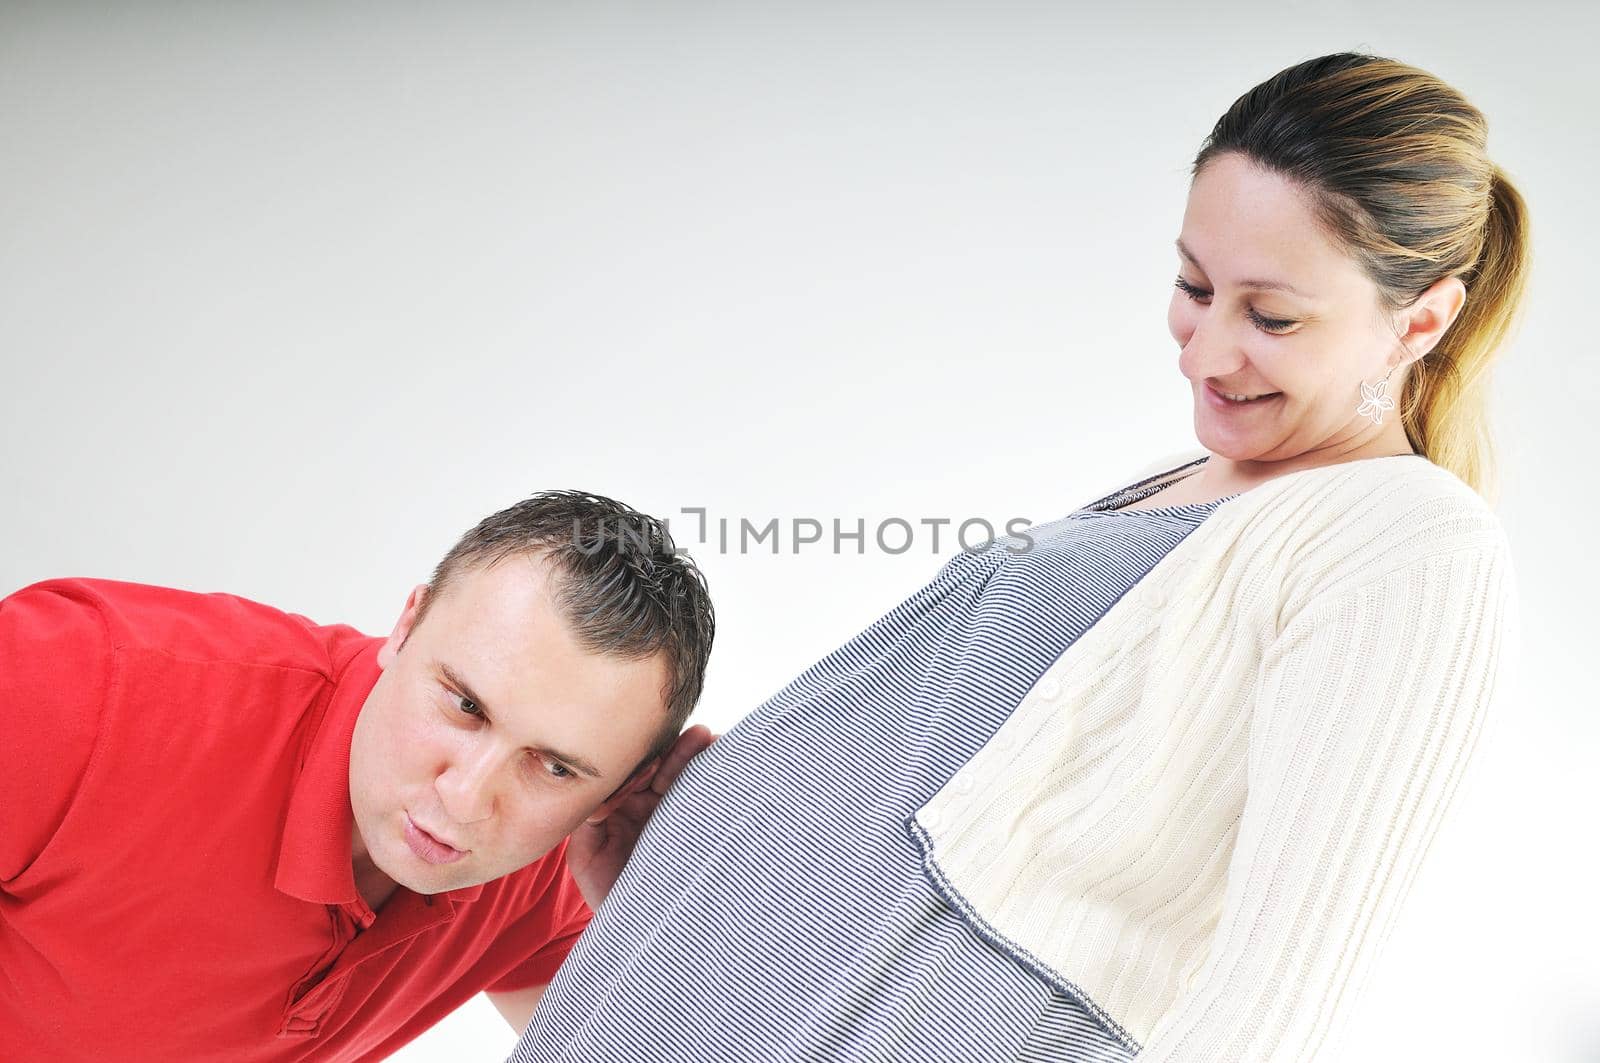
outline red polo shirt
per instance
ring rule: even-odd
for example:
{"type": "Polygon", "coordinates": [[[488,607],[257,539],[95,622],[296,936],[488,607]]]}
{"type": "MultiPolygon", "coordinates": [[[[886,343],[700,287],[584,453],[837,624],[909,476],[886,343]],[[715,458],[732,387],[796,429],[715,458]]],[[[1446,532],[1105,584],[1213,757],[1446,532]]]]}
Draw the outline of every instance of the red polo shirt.
{"type": "Polygon", "coordinates": [[[382,1059],[481,990],[510,990],[549,982],[591,915],[566,869],[563,845],[523,870],[488,884],[425,897],[400,887],[375,916],[356,891],[352,869],[348,761],[353,723],[379,673],[375,659],[381,640],[234,597],[95,580],[57,580],[30,586],[0,601],[0,1060],[123,1060],[333,1061],[382,1059]]]}

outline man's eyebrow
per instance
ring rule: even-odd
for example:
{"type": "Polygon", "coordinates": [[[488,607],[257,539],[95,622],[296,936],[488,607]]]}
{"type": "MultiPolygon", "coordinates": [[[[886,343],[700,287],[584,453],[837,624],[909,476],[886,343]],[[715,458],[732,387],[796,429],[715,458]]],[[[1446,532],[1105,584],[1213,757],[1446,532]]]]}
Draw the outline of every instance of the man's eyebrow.
{"type": "MultiPolygon", "coordinates": [[[[492,711],[472,689],[468,683],[445,662],[435,662],[435,666],[439,674],[464,697],[474,702],[485,715],[492,716],[492,711]]],[[[601,778],[602,773],[590,763],[583,759],[546,746],[535,747],[535,751],[568,765],[580,773],[595,779],[601,778]]]]}
{"type": "MultiPolygon", "coordinates": [[[[1247,279],[1239,282],[1240,287],[1258,290],[1275,290],[1282,291],[1308,299],[1313,298],[1309,294],[1283,282],[1255,279],[1247,279]]],[[[1204,272],[1204,268],[1179,238],[1176,242],[1176,246],[1180,254],[1197,268],[1204,272]]]]}

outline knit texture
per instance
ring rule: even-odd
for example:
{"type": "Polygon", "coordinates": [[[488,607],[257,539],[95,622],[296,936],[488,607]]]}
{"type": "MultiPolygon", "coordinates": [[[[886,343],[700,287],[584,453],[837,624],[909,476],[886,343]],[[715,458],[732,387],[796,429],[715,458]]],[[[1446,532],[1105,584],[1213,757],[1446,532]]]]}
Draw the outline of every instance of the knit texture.
{"type": "Polygon", "coordinates": [[[908,830],[923,848],[930,875],[969,916],[1061,977],[1137,1051],[1139,1063],[1325,1060],[1388,933],[1476,747],[1487,711],[1512,686],[1520,644],[1514,572],[1504,531],[1485,502],[1454,475],[1420,457],[1360,460],[1282,475],[1227,502],[1162,560],[1054,663],[992,739],[916,815],[908,830]]]}

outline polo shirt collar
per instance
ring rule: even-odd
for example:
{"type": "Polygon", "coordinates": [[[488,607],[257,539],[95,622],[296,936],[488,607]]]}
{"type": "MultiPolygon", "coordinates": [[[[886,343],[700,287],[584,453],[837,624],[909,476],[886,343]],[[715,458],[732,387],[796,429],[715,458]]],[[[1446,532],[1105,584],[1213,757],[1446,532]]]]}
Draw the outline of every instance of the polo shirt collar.
{"type": "MultiPolygon", "coordinates": [[[[353,904],[365,909],[355,884],[352,862],[353,817],[349,789],[349,762],[352,733],[358,714],[382,672],[375,658],[385,639],[364,636],[336,652],[334,684],[324,712],[304,752],[291,794],[278,856],[275,885],[279,891],[308,902],[327,904],[353,904]]],[[[444,893],[452,900],[469,901],[476,899],[483,889],[482,883],[444,893]]]]}

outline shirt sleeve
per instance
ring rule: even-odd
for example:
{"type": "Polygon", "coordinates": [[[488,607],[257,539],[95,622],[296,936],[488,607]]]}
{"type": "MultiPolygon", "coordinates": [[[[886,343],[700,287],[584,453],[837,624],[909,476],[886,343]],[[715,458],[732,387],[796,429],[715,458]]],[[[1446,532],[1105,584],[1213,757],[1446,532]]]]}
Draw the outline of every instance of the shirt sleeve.
{"type": "Polygon", "coordinates": [[[1248,795],[1236,838],[1212,950],[1135,1058],[1141,1063],[1292,1063],[1329,1058],[1475,749],[1491,702],[1497,701],[1515,674],[1520,640],[1514,577],[1503,539],[1495,549],[1473,548],[1427,558],[1320,601],[1315,599],[1283,628],[1261,659],[1248,748],[1248,795]]]}
{"type": "Polygon", "coordinates": [[[0,890],[24,872],[45,849],[64,818],[91,759],[102,707],[111,685],[115,663],[104,619],[92,596],[65,580],[25,587],[0,601],[0,801],[0,890]]]}
{"type": "Polygon", "coordinates": [[[490,993],[508,992],[550,983],[594,915],[567,869],[563,846],[557,875],[541,904],[524,919],[533,919],[548,928],[534,940],[541,941],[526,959],[485,989],[490,993]]]}

